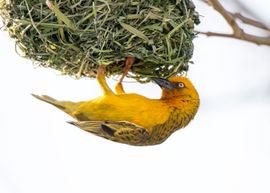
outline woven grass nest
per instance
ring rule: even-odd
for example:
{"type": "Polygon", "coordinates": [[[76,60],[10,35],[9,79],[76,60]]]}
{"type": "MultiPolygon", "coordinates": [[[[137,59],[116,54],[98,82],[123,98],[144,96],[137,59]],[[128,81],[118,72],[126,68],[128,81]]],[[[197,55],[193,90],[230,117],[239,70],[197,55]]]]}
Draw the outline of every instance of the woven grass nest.
{"type": "Polygon", "coordinates": [[[139,82],[148,81],[148,77],[169,77],[173,75],[180,74],[188,70],[188,66],[193,52],[194,24],[199,24],[198,14],[195,10],[194,4],[189,0],[60,0],[55,1],[23,0],[0,0],[0,12],[3,22],[11,37],[16,40],[16,48],[18,48],[24,57],[31,59],[41,66],[48,67],[61,71],[62,73],[78,77],[95,77],[97,70],[97,66],[100,64],[106,65],[106,76],[117,75],[122,74],[125,63],[124,63],[126,56],[132,56],[136,58],[135,62],[128,76],[134,78],[139,82]]]}

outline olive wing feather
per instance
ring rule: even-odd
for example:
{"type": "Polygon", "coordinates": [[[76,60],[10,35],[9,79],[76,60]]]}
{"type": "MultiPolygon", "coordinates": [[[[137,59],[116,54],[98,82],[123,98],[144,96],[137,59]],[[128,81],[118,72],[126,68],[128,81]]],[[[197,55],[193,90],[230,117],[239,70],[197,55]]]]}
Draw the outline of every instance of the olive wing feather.
{"type": "Polygon", "coordinates": [[[94,134],[101,137],[114,141],[131,144],[136,145],[144,144],[150,137],[150,135],[147,129],[133,123],[125,121],[80,121],[76,122],[69,122],[69,123],[78,127],[86,131],[94,134]]]}

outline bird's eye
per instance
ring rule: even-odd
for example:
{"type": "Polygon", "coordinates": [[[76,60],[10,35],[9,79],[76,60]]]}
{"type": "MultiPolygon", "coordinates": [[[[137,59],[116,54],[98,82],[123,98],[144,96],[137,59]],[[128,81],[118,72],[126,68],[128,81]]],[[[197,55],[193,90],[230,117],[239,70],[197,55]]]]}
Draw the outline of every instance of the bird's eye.
{"type": "Polygon", "coordinates": [[[181,82],[178,84],[179,88],[184,88],[185,87],[184,83],[181,82]]]}

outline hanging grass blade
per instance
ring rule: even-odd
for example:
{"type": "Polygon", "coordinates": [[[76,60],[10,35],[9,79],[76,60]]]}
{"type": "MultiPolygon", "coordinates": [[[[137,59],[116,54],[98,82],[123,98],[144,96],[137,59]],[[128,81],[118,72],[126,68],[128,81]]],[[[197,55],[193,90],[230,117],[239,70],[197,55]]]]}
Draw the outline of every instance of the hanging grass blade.
{"type": "Polygon", "coordinates": [[[133,27],[129,25],[119,21],[120,25],[125,29],[134,35],[142,39],[149,44],[150,42],[149,38],[148,37],[144,35],[144,33],[133,27]]]}
{"type": "Polygon", "coordinates": [[[58,6],[53,4],[53,3],[48,0],[46,0],[46,3],[49,8],[54,12],[58,19],[64,23],[71,29],[74,31],[76,31],[76,29],[74,25],[71,20],[69,20],[67,16],[61,12],[58,6]]]}

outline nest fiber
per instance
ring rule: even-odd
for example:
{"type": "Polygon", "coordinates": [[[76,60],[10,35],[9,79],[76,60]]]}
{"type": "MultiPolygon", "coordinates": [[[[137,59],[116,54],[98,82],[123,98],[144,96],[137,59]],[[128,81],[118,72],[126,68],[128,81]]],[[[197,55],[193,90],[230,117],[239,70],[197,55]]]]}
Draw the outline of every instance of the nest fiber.
{"type": "Polygon", "coordinates": [[[16,40],[16,47],[19,48],[23,56],[31,59],[42,66],[59,70],[63,73],[78,77],[95,77],[98,64],[106,65],[106,76],[122,74],[125,59],[128,55],[136,58],[135,63],[131,69],[129,76],[139,81],[147,81],[149,77],[167,77],[187,71],[189,62],[193,52],[194,24],[199,23],[198,15],[193,4],[190,0],[61,0],[48,2],[36,0],[0,0],[0,12],[3,22],[11,37],[16,40]]]}

